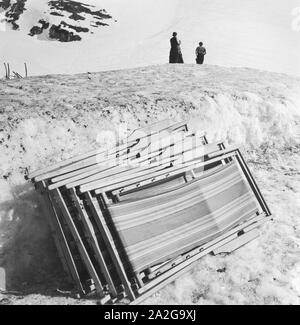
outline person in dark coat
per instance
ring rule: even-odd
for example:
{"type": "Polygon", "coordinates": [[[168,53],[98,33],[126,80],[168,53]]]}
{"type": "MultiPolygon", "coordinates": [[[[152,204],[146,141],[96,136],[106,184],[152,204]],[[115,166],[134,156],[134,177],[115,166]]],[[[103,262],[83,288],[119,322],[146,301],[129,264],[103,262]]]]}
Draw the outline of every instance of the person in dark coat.
{"type": "Polygon", "coordinates": [[[196,63],[199,64],[203,64],[204,60],[204,56],[206,55],[206,50],[204,46],[203,48],[203,44],[204,43],[200,42],[198,47],[196,49],[196,63]]]}
{"type": "Polygon", "coordinates": [[[175,32],[174,31],[173,36],[170,40],[171,47],[169,59],[169,63],[178,63],[179,59],[179,56],[180,44],[177,39],[177,33],[175,32]]]}

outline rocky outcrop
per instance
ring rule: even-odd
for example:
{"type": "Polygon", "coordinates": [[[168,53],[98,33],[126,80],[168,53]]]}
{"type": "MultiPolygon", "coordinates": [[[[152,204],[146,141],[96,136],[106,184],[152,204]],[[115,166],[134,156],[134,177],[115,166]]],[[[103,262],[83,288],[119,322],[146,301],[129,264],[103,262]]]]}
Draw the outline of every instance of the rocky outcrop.
{"type": "Polygon", "coordinates": [[[1,2],[0,3],[0,8],[7,10],[5,14],[7,23],[11,24],[13,29],[16,30],[20,29],[19,28],[18,21],[20,17],[26,9],[25,6],[27,0],[19,0],[16,2],[12,4],[10,0],[6,0],[1,2]]]}
{"type": "Polygon", "coordinates": [[[5,10],[9,8],[11,4],[11,0],[2,0],[0,3],[0,8],[1,8],[5,10]]]}
{"type": "Polygon", "coordinates": [[[94,18],[102,20],[107,19],[111,19],[112,17],[108,14],[107,14],[105,9],[97,10],[93,10],[94,6],[88,5],[77,1],[73,1],[69,0],[70,1],[60,0],[54,0],[48,2],[50,9],[55,10],[63,11],[71,14],[70,19],[73,19],[77,17],[81,14],[85,14],[93,16],[94,18]]]}
{"type": "Polygon", "coordinates": [[[44,20],[40,19],[42,20],[39,20],[39,24],[40,22],[41,26],[33,26],[30,31],[29,35],[31,36],[38,35],[42,34],[45,29],[48,29],[50,24],[44,20]]]}
{"type": "Polygon", "coordinates": [[[81,39],[81,37],[80,36],[75,34],[72,32],[65,29],[60,26],[52,25],[49,31],[49,37],[52,39],[59,40],[57,41],[65,42],[80,41],[81,39]]]}
{"type": "MultiPolygon", "coordinates": [[[[110,25],[107,22],[112,19],[112,16],[107,13],[105,9],[98,9],[94,6],[71,0],[54,0],[48,1],[44,0],[45,8],[41,14],[41,16],[28,32],[29,37],[43,34],[43,39],[49,39],[64,42],[80,41],[83,35],[88,33],[93,34],[95,29],[101,27],[110,25]]],[[[8,0],[2,0],[0,3],[0,10],[5,11],[4,16],[7,23],[10,24],[13,30],[20,30],[20,19],[25,11],[35,10],[30,0],[18,0],[14,1],[8,0]]]]}

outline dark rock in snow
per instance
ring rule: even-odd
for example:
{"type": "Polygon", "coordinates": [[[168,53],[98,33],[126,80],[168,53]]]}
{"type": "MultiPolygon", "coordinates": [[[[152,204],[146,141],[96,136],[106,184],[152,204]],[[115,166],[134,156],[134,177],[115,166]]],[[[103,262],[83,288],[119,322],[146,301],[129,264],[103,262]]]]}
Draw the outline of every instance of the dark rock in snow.
{"type": "Polygon", "coordinates": [[[86,19],[82,16],[76,13],[73,13],[73,14],[69,16],[69,18],[75,20],[75,21],[80,20],[84,20],[86,19]]]}
{"type": "Polygon", "coordinates": [[[65,16],[57,12],[50,12],[50,15],[63,17],[65,16]]]}
{"type": "MultiPolygon", "coordinates": [[[[112,16],[107,13],[105,9],[98,9],[94,6],[82,3],[78,1],[66,0],[52,0],[48,2],[45,2],[45,10],[41,10],[41,16],[28,32],[29,36],[39,35],[46,31],[43,35],[43,39],[47,39],[47,38],[64,42],[80,41],[82,38],[80,34],[85,33],[89,33],[93,34],[93,29],[109,25],[106,21],[112,19],[112,16]],[[59,17],[63,17],[61,21],[59,21],[59,17]]],[[[13,30],[20,30],[20,19],[25,10],[32,11],[36,11],[35,7],[31,7],[31,2],[26,0],[18,0],[14,1],[8,0],[2,0],[0,3],[0,10],[3,8],[5,20],[10,25],[13,30]]]]}
{"type": "Polygon", "coordinates": [[[75,35],[74,33],[64,29],[60,26],[52,25],[49,31],[49,36],[51,39],[55,39],[60,41],[63,42],[80,41],[81,39],[82,38],[78,35],[75,35]]]}
{"type": "Polygon", "coordinates": [[[61,25],[64,27],[69,27],[71,29],[75,30],[77,32],[88,32],[89,30],[90,29],[78,26],[73,26],[64,22],[63,20],[61,23],[61,25]]]}
{"type": "Polygon", "coordinates": [[[40,22],[41,26],[33,26],[30,31],[29,35],[32,36],[42,34],[42,33],[44,30],[49,28],[50,24],[51,23],[44,21],[46,20],[39,20],[39,24],[40,22]]]}
{"type": "Polygon", "coordinates": [[[0,8],[3,8],[5,10],[9,8],[11,4],[10,2],[12,1],[8,0],[2,0],[0,3],[0,8]]]}
{"type": "Polygon", "coordinates": [[[4,1],[0,2],[0,8],[3,8],[7,10],[5,14],[6,20],[8,23],[12,24],[12,28],[15,30],[18,30],[19,28],[18,21],[20,17],[26,9],[25,6],[25,4],[27,0],[16,0],[18,1],[12,4],[11,3],[10,1],[4,1]]]}

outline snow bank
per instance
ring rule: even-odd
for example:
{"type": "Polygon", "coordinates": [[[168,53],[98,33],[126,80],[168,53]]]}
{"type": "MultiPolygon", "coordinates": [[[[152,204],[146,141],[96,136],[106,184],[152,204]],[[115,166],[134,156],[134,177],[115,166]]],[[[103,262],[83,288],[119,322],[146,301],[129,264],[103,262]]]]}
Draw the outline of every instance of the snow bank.
{"type": "MultiPolygon", "coordinates": [[[[216,0],[212,1],[202,0],[165,0],[161,1],[151,0],[87,0],[82,2],[104,8],[114,19],[108,26],[95,30],[93,35],[83,37],[83,41],[65,44],[56,42],[41,41],[27,35],[29,29],[41,18],[55,22],[55,16],[45,14],[44,0],[27,0],[27,8],[20,20],[21,32],[7,30],[2,33],[0,25],[0,57],[3,62],[10,62],[11,69],[21,74],[24,74],[24,62],[27,62],[30,75],[78,73],[92,71],[131,68],[168,62],[169,42],[172,32],[177,31],[182,44],[183,57],[186,63],[195,63],[195,49],[200,41],[204,42],[208,52],[206,63],[225,66],[248,67],[292,74],[300,76],[300,64],[299,60],[300,44],[299,32],[293,26],[296,17],[291,14],[300,5],[298,0],[273,1],[269,0],[243,0],[243,2],[234,0],[216,0]]],[[[1,67],[0,73],[3,77],[5,68],[1,67]]],[[[86,27],[86,23],[82,23],[82,27],[86,27]]],[[[65,16],[63,20],[68,23],[65,16]]]]}
{"type": "Polygon", "coordinates": [[[264,229],[260,240],[244,248],[230,257],[213,259],[209,257],[195,267],[193,272],[170,286],[148,303],[164,303],[168,302],[183,303],[254,303],[259,300],[248,296],[254,285],[258,298],[272,296],[271,303],[282,302],[295,303],[300,294],[299,281],[299,266],[292,268],[294,253],[299,242],[299,228],[300,224],[295,215],[300,208],[299,199],[299,168],[300,78],[249,69],[225,68],[214,66],[176,65],[164,65],[137,69],[66,76],[54,76],[34,77],[24,80],[0,81],[0,266],[6,271],[6,285],[8,289],[33,288],[40,285],[44,288],[54,287],[61,276],[61,270],[47,225],[42,215],[40,201],[31,184],[24,180],[25,173],[97,147],[113,145],[109,134],[118,134],[120,129],[129,132],[138,126],[166,118],[176,121],[189,120],[196,130],[207,131],[209,141],[223,138],[230,144],[238,144],[245,154],[273,211],[279,216],[276,233],[274,239],[274,225],[269,225],[264,229]],[[275,285],[269,278],[264,260],[267,256],[274,258],[273,266],[274,278],[287,272],[280,282],[288,285],[275,285]],[[247,296],[240,293],[238,287],[247,282],[247,296]],[[282,257],[289,247],[291,261],[281,261],[282,257]],[[226,265],[227,273],[212,272],[212,268],[221,268],[226,265]],[[285,241],[288,233],[291,237],[287,247],[285,241]],[[283,186],[289,193],[282,193],[283,186]],[[290,204],[290,211],[284,208],[290,204]]]}

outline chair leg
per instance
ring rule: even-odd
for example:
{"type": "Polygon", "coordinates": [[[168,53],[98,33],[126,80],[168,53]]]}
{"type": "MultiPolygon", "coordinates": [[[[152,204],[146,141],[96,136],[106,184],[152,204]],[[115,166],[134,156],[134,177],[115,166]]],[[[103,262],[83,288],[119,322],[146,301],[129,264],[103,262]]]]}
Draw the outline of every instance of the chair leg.
{"type": "Polygon", "coordinates": [[[271,214],[271,213],[268,206],[265,201],[253,177],[247,165],[246,164],[244,159],[242,155],[241,154],[240,150],[237,150],[237,156],[236,156],[240,166],[252,189],[256,197],[260,204],[262,209],[266,214],[268,216],[272,215],[271,214]]]}
{"type": "Polygon", "coordinates": [[[107,267],[103,256],[100,248],[91,222],[86,212],[82,206],[82,203],[80,202],[75,190],[76,189],[71,189],[70,191],[74,200],[77,210],[80,215],[83,225],[85,228],[86,232],[88,235],[89,241],[93,249],[95,257],[103,273],[109,287],[112,298],[116,297],[117,296],[117,292],[107,267]]]}
{"type": "Polygon", "coordinates": [[[69,212],[62,196],[62,195],[58,189],[52,190],[54,199],[58,204],[73,237],[75,241],[81,256],[87,268],[89,273],[95,284],[95,287],[97,292],[100,296],[101,298],[106,296],[105,295],[104,291],[100,280],[96,271],[92,263],[80,236],[72,218],[69,212]]]}
{"type": "Polygon", "coordinates": [[[114,244],[108,228],[107,227],[102,212],[98,209],[96,207],[91,196],[90,192],[86,192],[85,195],[87,201],[91,209],[95,221],[108,249],[119,277],[121,281],[124,286],[126,293],[131,301],[135,299],[135,296],[131,288],[131,286],[127,278],[127,276],[116,248],[114,244]]]}
{"type": "Polygon", "coordinates": [[[69,245],[66,238],[53,201],[50,194],[45,190],[47,186],[45,182],[41,182],[40,184],[36,184],[42,195],[45,206],[43,206],[44,214],[47,218],[49,225],[54,236],[54,240],[58,251],[59,256],[65,269],[67,273],[73,280],[80,294],[86,294],[84,289],[74,260],[71,253],[69,245]],[[52,215],[48,214],[52,212],[52,215]]]}

